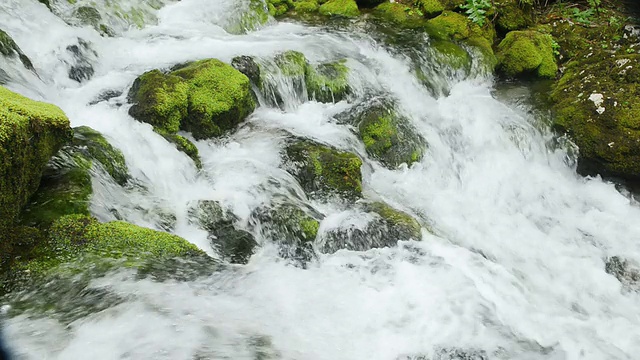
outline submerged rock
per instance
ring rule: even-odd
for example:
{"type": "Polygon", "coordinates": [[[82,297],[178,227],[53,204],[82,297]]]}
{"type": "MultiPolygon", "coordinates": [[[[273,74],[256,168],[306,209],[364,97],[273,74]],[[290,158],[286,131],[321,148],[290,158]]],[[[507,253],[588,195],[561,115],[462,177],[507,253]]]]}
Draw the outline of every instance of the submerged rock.
{"type": "Polygon", "coordinates": [[[260,67],[253,57],[249,56],[237,56],[232,59],[231,64],[234,68],[243,74],[248,77],[251,82],[257,85],[261,84],[261,72],[260,67]]]}
{"type": "Polygon", "coordinates": [[[157,70],[149,71],[136,79],[129,93],[129,100],[134,104],[129,111],[130,115],[140,121],[147,122],[163,133],[173,134],[180,130],[191,132],[196,140],[205,139],[220,136],[232,129],[240,123],[254,110],[255,106],[248,77],[229,65],[215,59],[195,61],[165,74],[157,70]]]}
{"type": "Polygon", "coordinates": [[[614,256],[606,260],[605,271],[610,274],[617,278],[620,282],[625,288],[640,291],[640,268],[634,267],[627,261],[617,256],[614,256]]]}
{"type": "Polygon", "coordinates": [[[80,82],[91,79],[95,72],[92,63],[97,57],[97,53],[91,48],[90,44],[82,39],[78,39],[78,44],[70,45],[65,49],[71,54],[73,61],[69,69],[68,75],[70,79],[80,82]]]}
{"type": "Polygon", "coordinates": [[[413,217],[406,213],[393,208],[383,202],[365,203],[362,210],[373,215],[373,219],[367,223],[365,227],[349,226],[351,227],[341,227],[329,230],[321,235],[319,250],[324,253],[332,253],[344,249],[358,251],[365,251],[374,248],[392,247],[396,245],[399,240],[421,240],[421,226],[413,217]]]}
{"type": "Polygon", "coordinates": [[[100,167],[117,183],[123,187],[130,179],[124,157],[121,152],[112,146],[100,133],[86,126],[74,128],[74,139],[62,148],[48,163],[45,169],[38,189],[30,199],[22,212],[20,222],[24,225],[46,228],[57,219],[65,215],[78,214],[89,215],[89,202],[92,192],[91,173],[95,167],[100,167]]]}
{"type": "Polygon", "coordinates": [[[0,29],[0,54],[6,57],[13,58],[17,57],[22,63],[25,68],[35,72],[33,65],[29,58],[24,54],[20,48],[15,42],[7,33],[0,29]]]}
{"type": "Polygon", "coordinates": [[[196,223],[210,234],[209,238],[213,247],[223,260],[233,263],[246,264],[253,253],[254,249],[258,244],[254,238],[249,232],[236,228],[234,224],[238,221],[237,217],[230,212],[223,209],[219,202],[210,200],[200,200],[197,205],[189,211],[191,221],[196,223]]]}
{"type": "Polygon", "coordinates": [[[550,35],[541,33],[537,31],[527,30],[529,31],[510,31],[498,46],[497,57],[498,55],[498,69],[503,72],[508,76],[535,75],[542,78],[555,78],[558,69],[552,47],[553,39],[550,35]]]}
{"type": "Polygon", "coordinates": [[[175,145],[178,150],[186,154],[194,163],[197,169],[202,169],[202,163],[199,154],[198,148],[189,140],[183,136],[176,134],[169,133],[163,132],[158,129],[155,129],[157,133],[164,137],[167,141],[175,145]]]}
{"type": "Polygon", "coordinates": [[[314,197],[323,197],[331,195],[339,195],[346,199],[352,200],[361,196],[362,188],[362,177],[360,169],[362,162],[357,155],[310,141],[305,140],[292,143],[286,149],[286,159],[285,168],[297,179],[301,186],[308,195],[314,197]]]}
{"type": "Polygon", "coordinates": [[[256,210],[252,217],[259,223],[262,234],[268,239],[281,245],[281,256],[290,259],[305,262],[310,260],[314,255],[313,244],[316,238],[319,227],[319,222],[322,218],[322,215],[310,208],[306,208],[290,203],[285,202],[256,210]]]}
{"type": "Polygon", "coordinates": [[[394,168],[403,163],[410,165],[414,162],[418,161],[422,158],[424,149],[426,144],[422,138],[411,125],[408,119],[398,114],[389,103],[377,103],[362,110],[356,117],[356,121],[360,137],[364,143],[367,153],[373,158],[378,160],[389,168],[394,168]]]}
{"type": "Polygon", "coordinates": [[[308,93],[310,98],[324,103],[335,102],[345,99],[351,91],[348,81],[348,67],[343,63],[346,61],[337,61],[321,64],[315,67],[308,66],[306,71],[305,78],[308,93]]]}
{"type": "Polygon", "coordinates": [[[66,142],[70,140],[72,135],[69,120],[59,108],[53,105],[32,100],[0,87],[0,160],[0,206],[0,231],[17,220],[19,213],[30,197],[38,188],[43,171],[50,158],[59,151],[66,142]]]}

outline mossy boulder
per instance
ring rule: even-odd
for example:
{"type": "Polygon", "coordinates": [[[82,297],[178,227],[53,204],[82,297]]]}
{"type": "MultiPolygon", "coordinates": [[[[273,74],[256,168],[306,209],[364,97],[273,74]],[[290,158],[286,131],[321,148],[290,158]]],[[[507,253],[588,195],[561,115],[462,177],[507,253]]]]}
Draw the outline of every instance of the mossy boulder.
{"type": "Polygon", "coordinates": [[[232,59],[231,64],[234,68],[249,78],[252,83],[259,86],[261,82],[261,70],[259,65],[256,61],[254,57],[248,56],[237,56],[232,59]]]}
{"type": "Polygon", "coordinates": [[[297,15],[302,15],[309,14],[317,12],[320,6],[316,0],[296,0],[290,2],[291,7],[293,12],[297,15]]]}
{"type": "Polygon", "coordinates": [[[360,15],[360,12],[357,5],[355,0],[330,0],[325,3],[319,7],[319,13],[323,15],[330,16],[352,17],[356,17],[360,15]]]}
{"type": "Polygon", "coordinates": [[[527,30],[529,31],[512,31],[508,33],[498,46],[497,57],[498,55],[499,70],[509,76],[535,75],[542,78],[555,78],[558,69],[553,50],[553,39],[550,34],[545,34],[535,31],[527,30]]]}
{"type": "Polygon", "coordinates": [[[48,163],[45,169],[38,189],[23,210],[20,217],[20,223],[24,225],[46,228],[57,219],[65,215],[78,214],[89,215],[89,203],[92,192],[91,171],[103,171],[121,186],[126,185],[130,178],[124,157],[120,151],[112,146],[100,133],[86,126],[74,128],[74,136],[72,141],[61,149],[48,163]]]}
{"type": "Polygon", "coordinates": [[[242,14],[240,22],[240,31],[232,31],[232,33],[245,33],[248,31],[252,31],[257,29],[263,25],[266,24],[269,19],[269,9],[262,0],[250,0],[248,10],[242,14]]]}
{"type": "Polygon", "coordinates": [[[432,18],[441,14],[445,9],[445,7],[440,0],[417,0],[418,7],[424,15],[424,16],[428,18],[432,18]]]}
{"type": "Polygon", "coordinates": [[[36,71],[35,70],[32,63],[28,57],[24,54],[20,48],[10,36],[4,31],[0,28],[0,54],[6,57],[11,58],[18,58],[22,63],[25,68],[32,71],[36,71]]]}
{"type": "Polygon", "coordinates": [[[324,145],[310,141],[295,141],[286,148],[286,168],[298,181],[308,195],[314,197],[324,197],[335,193],[347,199],[355,199],[361,196],[362,188],[362,177],[360,168],[363,161],[355,154],[343,151],[324,145]]]}
{"type": "Polygon", "coordinates": [[[533,25],[533,6],[518,0],[498,0],[494,2],[494,7],[496,14],[496,27],[500,32],[505,33],[516,30],[524,29],[533,25]]]}
{"type": "Polygon", "coordinates": [[[314,67],[309,65],[306,70],[305,81],[309,97],[311,99],[326,103],[335,102],[345,99],[351,91],[348,81],[348,75],[349,69],[345,64],[345,60],[338,61],[320,64],[314,67]]]}
{"type": "Polygon", "coordinates": [[[591,56],[572,61],[566,64],[566,70],[552,90],[551,97],[554,103],[554,125],[558,131],[568,133],[579,148],[578,172],[587,175],[600,174],[604,176],[614,176],[636,181],[640,179],[640,88],[637,83],[640,76],[640,55],[623,53],[616,55],[601,51],[594,51],[591,56]]]}
{"type": "Polygon", "coordinates": [[[130,115],[140,121],[149,123],[162,132],[171,134],[181,130],[191,132],[196,140],[206,139],[223,135],[243,121],[255,109],[255,103],[248,78],[231,66],[215,59],[206,59],[184,65],[166,74],[158,70],[149,71],[136,79],[129,93],[129,99],[134,104],[129,111],[130,115]]]}
{"type": "Polygon", "coordinates": [[[467,72],[471,69],[472,59],[469,53],[464,48],[452,41],[433,39],[430,44],[432,48],[436,51],[436,56],[440,62],[445,64],[455,70],[462,70],[467,72]]]}
{"type": "Polygon", "coordinates": [[[373,14],[385,20],[407,28],[414,28],[424,26],[424,19],[415,8],[406,5],[398,2],[384,2],[374,8],[373,14]]]}
{"type": "Polygon", "coordinates": [[[16,221],[22,208],[27,202],[29,198],[38,188],[43,171],[50,158],[58,152],[63,145],[71,139],[72,134],[69,121],[61,109],[53,105],[32,100],[15,93],[0,86],[0,230],[16,221]]]}
{"type": "Polygon", "coordinates": [[[496,65],[496,59],[492,47],[496,34],[492,23],[488,22],[481,27],[473,22],[466,16],[452,11],[446,10],[436,17],[427,21],[426,29],[433,38],[444,40],[454,40],[463,42],[478,49],[483,56],[486,63],[492,68],[496,65]]]}
{"type": "Polygon", "coordinates": [[[364,227],[341,227],[333,229],[321,235],[319,250],[324,253],[332,253],[344,249],[358,251],[365,251],[374,248],[392,247],[396,245],[399,240],[421,240],[422,237],[420,224],[410,215],[394,208],[382,202],[364,203],[361,210],[365,213],[370,213],[374,218],[364,227]]]}
{"type": "Polygon", "coordinates": [[[189,211],[190,221],[209,233],[209,239],[213,247],[223,260],[234,263],[246,264],[253,253],[254,249],[258,244],[252,235],[248,232],[244,230],[236,228],[235,223],[239,220],[234,214],[227,210],[223,209],[219,202],[211,200],[200,200],[198,204],[189,211]]]}
{"type": "Polygon", "coordinates": [[[284,15],[289,9],[289,1],[285,0],[267,0],[267,4],[269,13],[271,16],[278,17],[284,15]]]}
{"type": "Polygon", "coordinates": [[[266,238],[279,244],[282,247],[280,253],[283,257],[304,262],[310,260],[314,255],[313,244],[316,238],[318,232],[320,221],[323,217],[321,214],[308,207],[287,202],[281,202],[262,208],[256,210],[252,217],[257,221],[260,226],[261,232],[266,238]]]}
{"type": "Polygon", "coordinates": [[[186,258],[207,256],[194,245],[177,236],[119,221],[100,223],[96,219],[86,215],[69,215],[57,219],[48,229],[46,239],[41,241],[19,259],[13,262],[10,271],[4,274],[5,280],[9,278],[12,283],[35,280],[56,274],[56,269],[70,274],[83,272],[96,267],[105,266],[105,271],[114,266],[139,267],[144,266],[147,261],[181,257],[186,258]],[[116,259],[117,263],[101,260],[116,259]],[[64,264],[63,269],[58,267],[64,264]]]}
{"type": "Polygon", "coordinates": [[[367,153],[373,158],[378,160],[389,168],[394,168],[403,163],[410,165],[422,158],[424,149],[426,144],[422,138],[411,125],[408,119],[398,114],[394,109],[392,105],[385,103],[378,103],[369,106],[357,115],[357,119],[358,129],[360,137],[364,143],[367,153]]]}

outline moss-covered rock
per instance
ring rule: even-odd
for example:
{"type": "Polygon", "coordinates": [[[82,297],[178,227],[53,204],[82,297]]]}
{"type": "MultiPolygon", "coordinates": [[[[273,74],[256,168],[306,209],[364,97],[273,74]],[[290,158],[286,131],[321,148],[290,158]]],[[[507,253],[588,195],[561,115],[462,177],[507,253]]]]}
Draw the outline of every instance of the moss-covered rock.
{"type": "Polygon", "coordinates": [[[321,234],[319,242],[319,250],[323,253],[331,253],[344,249],[358,251],[365,251],[375,248],[391,247],[396,245],[399,240],[421,240],[422,237],[420,224],[411,216],[406,213],[393,208],[386,204],[381,202],[376,202],[372,203],[365,203],[360,210],[374,216],[365,226],[343,226],[331,229],[321,234]]]}
{"type": "Polygon", "coordinates": [[[319,225],[322,215],[312,209],[285,202],[256,210],[252,217],[259,222],[262,234],[268,239],[281,245],[281,254],[283,257],[304,262],[309,260],[314,256],[313,243],[318,233],[319,225]]]}
{"type": "Polygon", "coordinates": [[[20,222],[25,225],[46,228],[55,220],[65,215],[78,214],[89,215],[89,202],[92,192],[91,171],[97,167],[103,169],[119,185],[124,186],[130,179],[124,157],[120,151],[112,146],[100,133],[86,126],[74,128],[74,136],[72,141],[61,149],[48,163],[45,169],[38,189],[29,201],[22,212],[20,222]]]}
{"type": "Polygon", "coordinates": [[[309,196],[321,197],[333,194],[338,194],[347,199],[354,199],[361,196],[362,188],[361,182],[362,178],[360,168],[363,162],[357,155],[335,149],[325,145],[309,141],[296,141],[288,146],[286,150],[287,160],[286,169],[296,177],[302,187],[309,196]]]}
{"type": "Polygon", "coordinates": [[[230,212],[222,208],[219,202],[208,200],[200,200],[197,205],[189,211],[190,221],[198,225],[209,233],[209,239],[213,247],[223,260],[234,263],[246,264],[253,253],[254,249],[258,244],[254,238],[249,232],[236,228],[234,224],[238,221],[237,217],[230,212]]]}
{"type": "Polygon", "coordinates": [[[430,18],[440,15],[445,9],[445,6],[438,0],[418,0],[417,4],[420,10],[421,10],[425,17],[430,18]]]}
{"type": "Polygon", "coordinates": [[[243,74],[248,77],[251,82],[259,86],[261,82],[261,71],[260,67],[256,61],[254,57],[248,56],[237,56],[232,59],[231,64],[234,68],[243,74]]]}
{"type": "Polygon", "coordinates": [[[484,57],[485,62],[492,68],[496,65],[496,59],[492,47],[496,34],[492,22],[487,22],[484,26],[480,27],[464,15],[446,10],[436,17],[427,21],[426,29],[433,38],[444,40],[454,40],[461,41],[478,49],[484,57]]]}
{"type": "Polygon", "coordinates": [[[240,24],[240,30],[236,33],[244,33],[248,31],[252,31],[257,29],[268,21],[269,17],[269,9],[262,0],[249,0],[249,8],[246,12],[242,14],[240,24]]]}
{"type": "Polygon", "coordinates": [[[533,25],[533,6],[518,0],[498,0],[494,3],[494,7],[496,14],[496,28],[503,33],[506,33],[511,31],[523,29],[533,25]]]}
{"type": "Polygon", "coordinates": [[[440,62],[445,64],[455,70],[460,70],[469,71],[472,64],[472,58],[466,50],[459,45],[451,41],[434,39],[431,43],[432,48],[436,50],[437,57],[440,62]]]}
{"type": "Polygon", "coordinates": [[[373,14],[381,18],[404,27],[411,28],[420,27],[424,25],[424,18],[413,8],[401,3],[395,2],[384,2],[374,8],[373,14]]]}
{"type": "Polygon", "coordinates": [[[192,159],[197,169],[202,169],[202,163],[200,158],[198,149],[191,141],[184,137],[180,135],[163,132],[160,130],[156,130],[157,134],[158,133],[169,142],[175,145],[178,150],[186,154],[190,158],[192,159]]]}
{"type": "Polygon", "coordinates": [[[10,91],[0,86],[0,229],[5,227],[15,222],[22,208],[30,197],[38,188],[43,171],[50,158],[57,153],[64,144],[71,139],[71,130],[68,119],[62,111],[56,106],[32,100],[10,91]]]}
{"type": "Polygon", "coordinates": [[[167,74],[154,70],[146,73],[137,78],[129,93],[129,100],[135,104],[129,110],[130,115],[141,121],[149,123],[162,132],[171,134],[181,130],[191,132],[196,140],[220,136],[240,123],[254,110],[255,105],[248,78],[232,67],[216,59],[208,59],[187,64],[167,74]]]}
{"type": "Polygon", "coordinates": [[[294,13],[297,15],[302,15],[309,14],[317,12],[320,6],[316,0],[297,0],[293,1],[290,1],[290,4],[294,13]]]}
{"type": "Polygon", "coordinates": [[[278,17],[284,15],[289,9],[289,1],[285,0],[267,0],[267,4],[269,13],[271,16],[278,17]]]}
{"type": "MultiPolygon", "coordinates": [[[[121,261],[117,265],[136,267],[143,266],[145,261],[179,257],[199,257],[206,256],[196,246],[181,238],[170,234],[136,226],[122,221],[117,221],[106,223],[100,223],[92,217],[84,215],[69,215],[58,219],[49,227],[47,239],[34,246],[29,253],[13,263],[9,274],[4,274],[14,281],[27,277],[31,280],[52,275],[53,269],[63,264],[69,264],[70,267],[64,270],[78,273],[100,264],[100,259],[113,259],[121,261]],[[90,261],[82,261],[83,257],[90,261]]],[[[101,264],[110,267],[113,263],[101,264]]]]}
{"type": "Polygon", "coordinates": [[[513,31],[508,33],[498,46],[498,68],[508,76],[536,75],[542,78],[555,78],[556,74],[558,70],[552,46],[553,40],[551,35],[541,33],[537,31],[513,31]]]}
{"type": "Polygon", "coordinates": [[[309,97],[320,102],[336,102],[344,99],[351,91],[348,81],[348,76],[349,68],[344,64],[345,60],[321,64],[315,67],[311,66],[306,67],[305,81],[309,97]]]}
{"type": "Polygon", "coordinates": [[[319,13],[323,15],[331,16],[352,17],[356,17],[361,14],[355,0],[330,0],[325,3],[319,7],[319,13]]]}
{"type": "Polygon", "coordinates": [[[10,36],[4,31],[0,29],[0,54],[6,57],[12,58],[17,57],[22,63],[25,68],[32,71],[36,71],[35,70],[32,63],[28,57],[24,54],[20,48],[10,36]]]}
{"type": "Polygon", "coordinates": [[[426,144],[422,138],[410,124],[408,119],[399,115],[390,104],[381,103],[370,106],[357,115],[357,121],[359,133],[368,154],[390,168],[394,168],[403,163],[410,165],[414,162],[419,161],[423,155],[423,150],[426,144]]]}

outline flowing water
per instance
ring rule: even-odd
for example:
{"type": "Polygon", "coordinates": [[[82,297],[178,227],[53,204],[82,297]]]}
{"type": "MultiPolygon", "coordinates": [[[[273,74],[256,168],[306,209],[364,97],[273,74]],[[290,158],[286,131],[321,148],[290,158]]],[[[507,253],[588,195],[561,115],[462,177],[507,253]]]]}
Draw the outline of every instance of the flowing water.
{"type": "MultiPolygon", "coordinates": [[[[604,271],[606,258],[617,255],[640,262],[640,211],[631,196],[620,194],[611,183],[576,175],[571,147],[550,135],[546,114],[531,108],[527,88],[498,86],[476,66],[469,76],[445,70],[427,50],[384,41],[387,36],[365,21],[340,21],[321,26],[272,19],[260,28],[240,35],[228,32],[250,5],[239,0],[125,1],[97,1],[97,6],[116,36],[103,38],[91,27],[70,26],[60,18],[73,12],[71,5],[54,3],[57,16],[35,0],[3,0],[0,6],[0,27],[9,33],[33,61],[38,76],[7,59],[1,64],[11,77],[8,87],[30,97],[57,104],[68,114],[73,126],[88,125],[103,133],[124,154],[131,174],[143,187],[124,189],[96,173],[91,210],[102,221],[120,219],[160,230],[158,213],[175,213],[174,231],[216,257],[205,232],[188,223],[188,209],[199,199],[216,199],[239,217],[238,226],[247,226],[254,210],[279,195],[294,198],[326,215],[319,231],[366,222],[366,217],[337,200],[309,201],[293,178],[279,167],[287,133],[309,138],[361,155],[365,197],[381,199],[417,217],[425,228],[422,241],[399,242],[397,247],[321,255],[303,269],[279,258],[276,246],[257,235],[260,246],[247,265],[230,265],[196,280],[159,282],[122,271],[94,280],[87,291],[115,293],[122,301],[99,312],[68,320],[26,313],[5,319],[5,336],[20,359],[633,359],[640,353],[640,298],[604,271]],[[324,104],[293,95],[284,97],[283,110],[263,103],[237,131],[222,140],[196,142],[204,164],[199,173],[191,161],[146,125],[129,117],[126,94],[134,79],[143,72],[191,60],[214,57],[229,62],[236,55],[251,55],[266,59],[288,49],[302,51],[313,64],[347,57],[354,96],[347,102],[324,104]],[[339,116],[376,95],[393,99],[430,145],[422,162],[390,171],[368,158],[352,127],[338,120],[339,116]],[[69,69],[82,64],[93,66],[93,77],[80,83],[69,78],[69,69]],[[418,81],[414,69],[417,60],[430,79],[428,88],[418,81]],[[113,15],[115,6],[124,12],[136,9],[136,19],[113,15]],[[74,45],[83,52],[80,58],[67,48],[74,45]],[[115,96],[100,102],[108,90],[115,96]]],[[[283,95],[291,85],[281,81],[283,95]]],[[[63,292],[48,295],[64,298],[63,292]]]]}

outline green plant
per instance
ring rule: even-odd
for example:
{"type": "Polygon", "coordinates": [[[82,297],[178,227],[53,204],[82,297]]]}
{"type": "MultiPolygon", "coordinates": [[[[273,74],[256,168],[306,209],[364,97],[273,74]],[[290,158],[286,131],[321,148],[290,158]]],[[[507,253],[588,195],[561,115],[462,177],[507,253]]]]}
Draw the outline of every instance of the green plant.
{"type": "Polygon", "coordinates": [[[601,0],[587,0],[588,3],[591,9],[595,10],[595,11],[598,15],[599,13],[601,2],[601,0]]]}
{"type": "Polygon", "coordinates": [[[581,10],[577,8],[573,7],[575,8],[572,8],[572,12],[571,17],[576,21],[580,23],[588,25],[591,24],[591,20],[594,14],[595,10],[591,8],[585,10],[581,10]]]}
{"type": "Polygon", "coordinates": [[[560,55],[560,46],[555,39],[552,39],[552,46],[553,54],[557,57],[561,56],[560,55]]]}
{"type": "Polygon", "coordinates": [[[490,0],[466,0],[466,4],[463,4],[461,7],[466,10],[465,12],[468,16],[470,20],[480,26],[483,26],[486,20],[486,15],[487,11],[491,8],[491,4],[490,0]]]}

